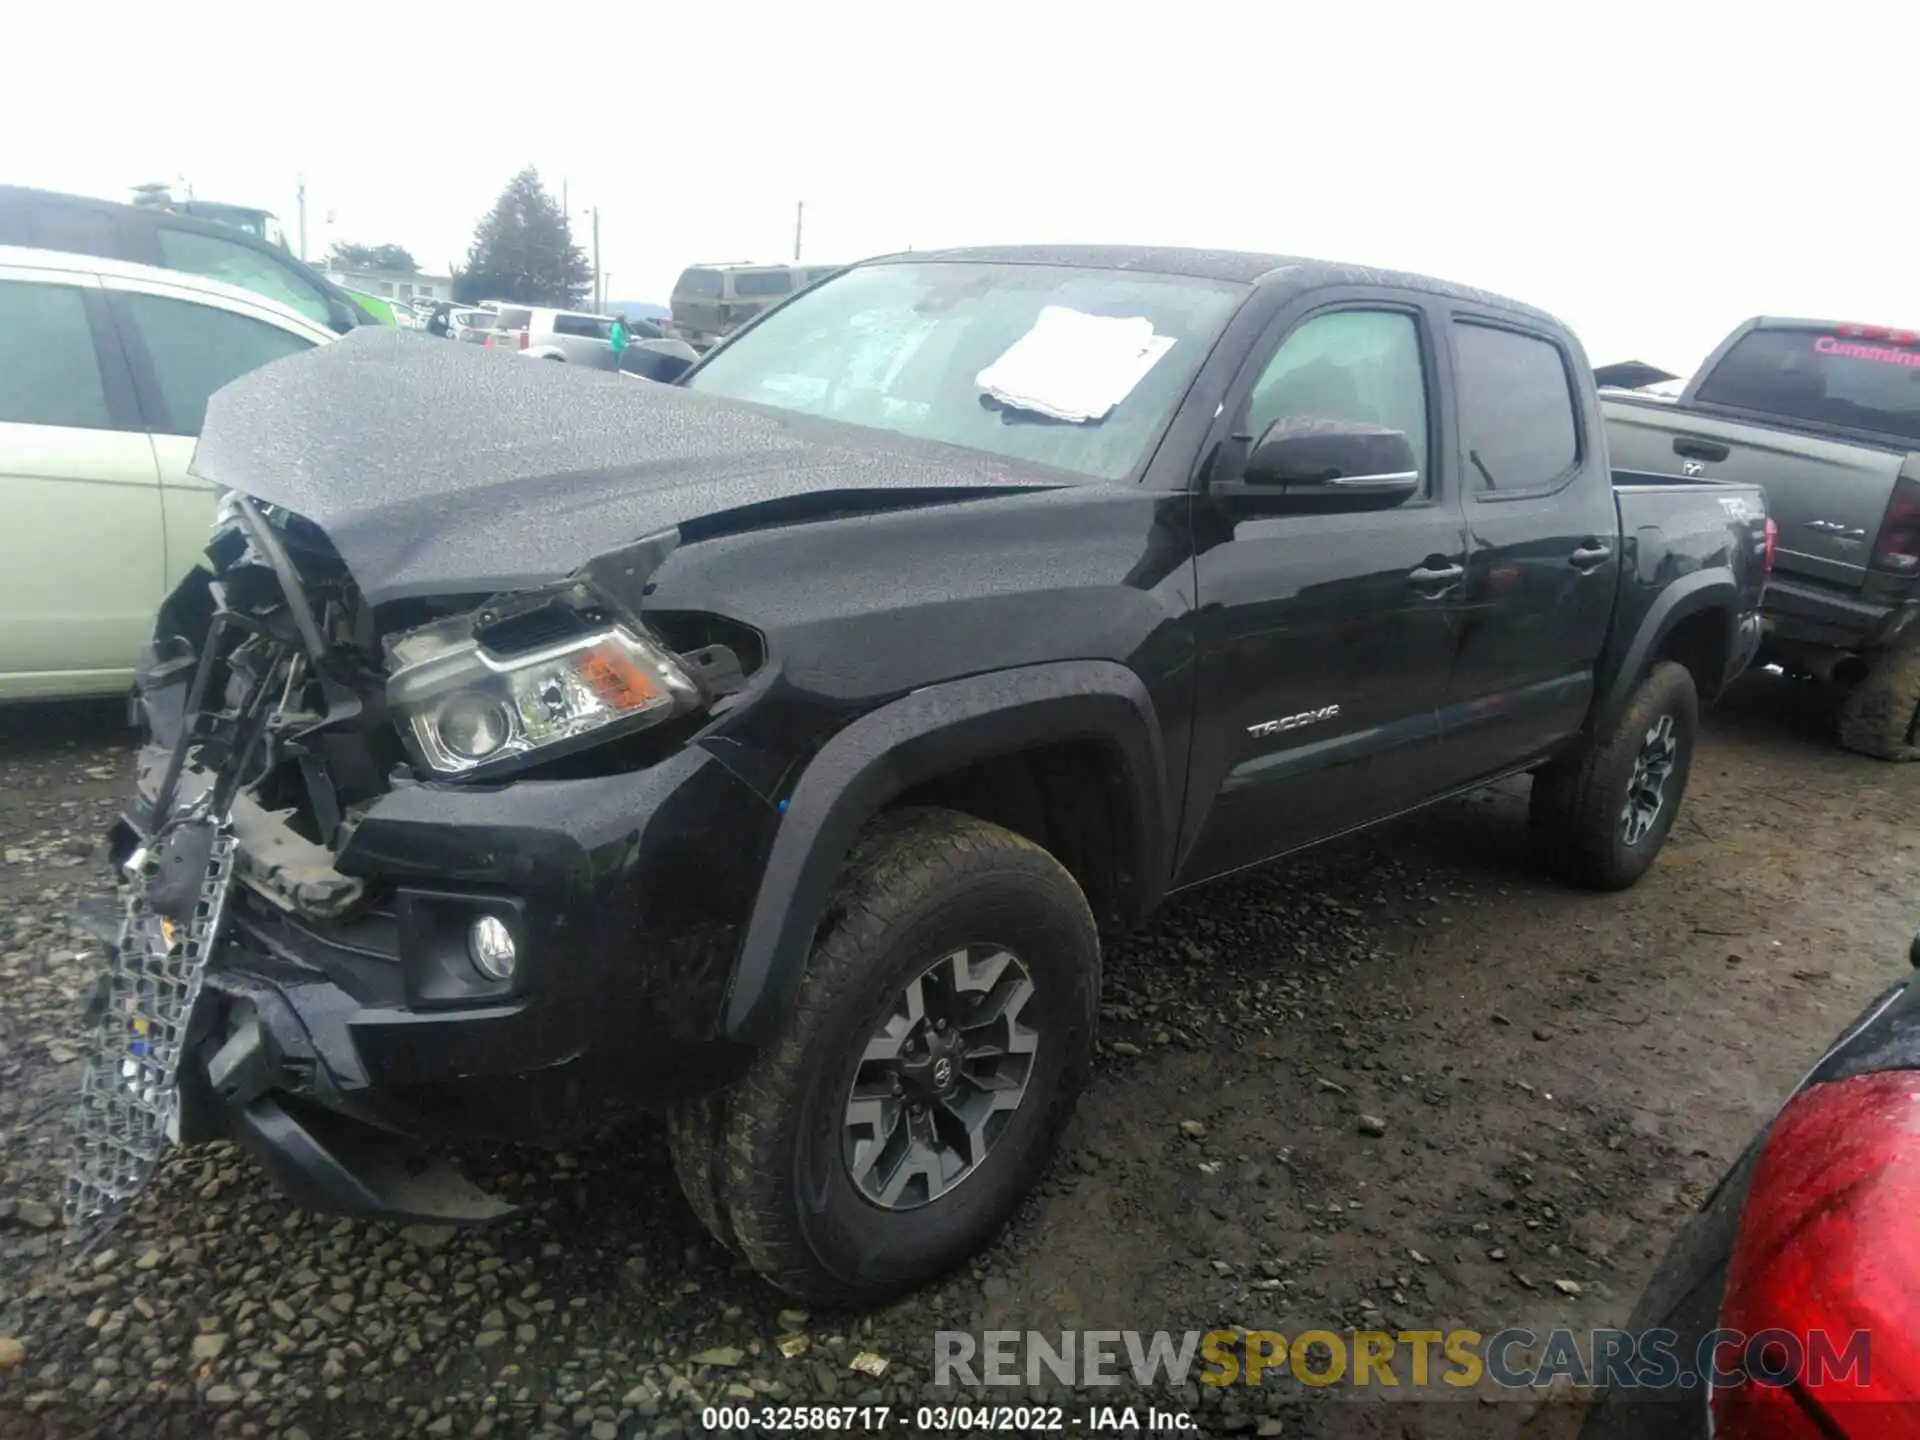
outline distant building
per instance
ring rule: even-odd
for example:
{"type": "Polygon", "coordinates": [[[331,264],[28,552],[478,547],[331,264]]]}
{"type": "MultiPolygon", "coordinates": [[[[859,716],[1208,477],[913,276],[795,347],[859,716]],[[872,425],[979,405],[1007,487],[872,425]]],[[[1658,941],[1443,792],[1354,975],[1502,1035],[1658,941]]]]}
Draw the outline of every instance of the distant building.
{"type": "Polygon", "coordinates": [[[452,298],[452,277],[367,268],[328,267],[325,272],[330,279],[345,288],[359,291],[392,301],[429,300],[448,300],[452,298]]]}

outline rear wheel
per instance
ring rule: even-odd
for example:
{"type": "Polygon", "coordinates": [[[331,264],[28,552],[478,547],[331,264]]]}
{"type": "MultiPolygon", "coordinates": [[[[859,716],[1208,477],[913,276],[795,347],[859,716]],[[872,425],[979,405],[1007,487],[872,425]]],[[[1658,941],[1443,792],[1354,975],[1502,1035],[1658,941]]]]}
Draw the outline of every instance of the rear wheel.
{"type": "Polygon", "coordinates": [[[1839,740],[1845,748],[1868,756],[1895,761],[1920,761],[1920,649],[1883,651],[1872,663],[1867,675],[1845,696],[1839,724],[1839,740]]]}
{"type": "Polygon", "coordinates": [[[1653,863],[1677,816],[1687,784],[1698,725],[1698,697],[1691,674],[1677,662],[1657,662],[1636,689],[1622,714],[1605,733],[1594,737],[1581,749],[1552,763],[1535,777],[1530,806],[1530,823],[1537,853],[1552,872],[1568,882],[1606,891],[1632,886],[1653,863]]]}
{"type": "Polygon", "coordinates": [[[1077,884],[1052,856],[1009,830],[957,813],[928,809],[890,815],[861,842],[806,968],[792,1019],[736,1088],[689,1109],[674,1124],[674,1158],[682,1183],[703,1222],[775,1285],[819,1304],[862,1304],[925,1281],[991,1241],[1041,1174],[1088,1071],[1097,1016],[1100,953],[1091,915],[1077,884]]]}

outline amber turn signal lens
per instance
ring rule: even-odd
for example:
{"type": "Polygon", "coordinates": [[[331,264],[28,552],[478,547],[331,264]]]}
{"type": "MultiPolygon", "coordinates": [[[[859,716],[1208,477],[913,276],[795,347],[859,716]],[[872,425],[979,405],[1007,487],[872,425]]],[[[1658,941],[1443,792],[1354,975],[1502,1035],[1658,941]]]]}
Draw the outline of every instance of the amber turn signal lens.
{"type": "Polygon", "coordinates": [[[584,652],[575,663],[576,674],[603,702],[614,709],[623,711],[641,708],[655,700],[661,693],[652,680],[626,656],[610,646],[584,652]]]}

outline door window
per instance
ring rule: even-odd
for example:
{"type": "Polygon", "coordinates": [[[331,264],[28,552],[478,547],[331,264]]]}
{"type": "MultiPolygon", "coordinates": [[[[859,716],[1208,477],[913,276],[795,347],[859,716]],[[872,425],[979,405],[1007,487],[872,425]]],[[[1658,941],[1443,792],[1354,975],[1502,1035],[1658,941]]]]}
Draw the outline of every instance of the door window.
{"type": "Polygon", "coordinates": [[[792,288],[792,275],[786,271],[763,271],[759,272],[739,272],[734,277],[734,293],[742,297],[761,297],[787,294],[792,288]]]}
{"type": "Polygon", "coordinates": [[[198,436],[209,397],[222,386],[264,363],[310,349],[314,342],[260,320],[202,304],[138,293],[122,293],[117,297],[150,363],[161,414],[149,417],[152,428],[163,434],[198,436]]]}
{"type": "Polygon", "coordinates": [[[0,281],[0,387],[0,423],[103,429],[113,428],[96,350],[86,313],[83,290],[71,285],[0,281]]]}
{"type": "Polygon", "coordinates": [[[163,267],[194,274],[246,289],[286,306],[323,325],[331,323],[327,296],[306,278],[262,251],[222,238],[161,226],[158,232],[163,267]]]}
{"type": "Polygon", "coordinates": [[[1551,487],[1570,473],[1580,456],[1575,399],[1564,356],[1558,346],[1545,339],[1487,325],[1457,322],[1453,328],[1461,425],[1468,459],[1469,487],[1484,493],[1526,492],[1551,487]]]}
{"type": "Polygon", "coordinates": [[[555,334],[581,338],[610,339],[611,322],[587,315],[561,313],[555,315],[552,327],[555,334]]]}
{"type": "Polygon", "coordinates": [[[1317,418],[1372,424],[1404,433],[1412,449],[1424,492],[1429,490],[1427,385],[1418,324],[1414,316],[1400,311],[1348,310],[1316,315],[1290,332],[1262,371],[1250,396],[1247,429],[1256,439],[1278,418],[1317,418]]]}

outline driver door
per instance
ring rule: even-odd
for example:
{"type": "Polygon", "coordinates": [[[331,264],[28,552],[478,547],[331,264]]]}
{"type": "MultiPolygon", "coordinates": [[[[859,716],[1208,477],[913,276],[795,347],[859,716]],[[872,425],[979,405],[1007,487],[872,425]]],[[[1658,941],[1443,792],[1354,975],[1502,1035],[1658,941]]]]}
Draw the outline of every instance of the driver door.
{"type": "Polygon", "coordinates": [[[1443,461],[1451,419],[1441,402],[1442,351],[1425,297],[1366,291],[1330,303],[1323,291],[1310,308],[1284,310],[1252,354],[1224,407],[1213,480],[1235,480],[1253,442],[1277,419],[1331,419],[1383,426],[1406,434],[1420,474],[1420,491],[1395,507],[1292,515],[1242,490],[1194,497],[1200,672],[1179,883],[1191,883],[1259,861],[1416,804],[1432,795],[1439,712],[1458,639],[1466,537],[1457,486],[1443,461]]]}

